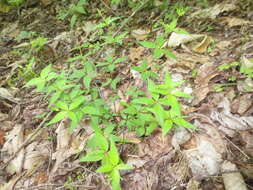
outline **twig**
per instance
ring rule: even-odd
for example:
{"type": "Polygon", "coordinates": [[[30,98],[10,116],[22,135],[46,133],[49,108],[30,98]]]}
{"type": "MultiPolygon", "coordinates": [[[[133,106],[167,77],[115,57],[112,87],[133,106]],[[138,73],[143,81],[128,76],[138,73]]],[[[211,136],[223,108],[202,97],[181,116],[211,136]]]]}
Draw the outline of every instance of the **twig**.
{"type": "Polygon", "coordinates": [[[1,166],[0,170],[1,170],[5,169],[8,165],[10,161],[12,161],[23,148],[28,145],[35,136],[42,128],[44,124],[52,113],[54,112],[52,110],[51,112],[47,114],[47,115],[39,125],[36,129],[25,141],[12,156],[7,160],[3,166],[1,166]]]}

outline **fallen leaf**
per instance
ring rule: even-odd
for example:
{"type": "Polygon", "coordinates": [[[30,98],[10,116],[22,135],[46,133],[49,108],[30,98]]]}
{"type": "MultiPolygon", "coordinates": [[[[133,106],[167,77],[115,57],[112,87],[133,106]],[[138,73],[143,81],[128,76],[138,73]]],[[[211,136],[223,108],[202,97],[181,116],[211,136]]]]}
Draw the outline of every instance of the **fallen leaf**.
{"type": "Polygon", "coordinates": [[[218,106],[219,109],[222,109],[222,111],[213,110],[210,115],[213,120],[217,121],[223,126],[230,129],[235,130],[245,130],[252,129],[253,127],[253,118],[252,116],[246,117],[240,117],[236,115],[231,113],[230,107],[230,103],[228,99],[226,98],[223,99],[223,100],[218,106]]]}
{"type": "Polygon", "coordinates": [[[244,181],[242,176],[238,170],[235,164],[232,163],[228,161],[224,161],[221,168],[222,176],[225,187],[226,190],[246,190],[248,189],[247,186],[244,181]]]}
{"type": "Polygon", "coordinates": [[[252,24],[253,22],[243,19],[234,17],[225,17],[224,19],[223,17],[221,22],[223,22],[223,23],[228,25],[230,28],[236,26],[240,26],[252,24]]]}
{"type": "Polygon", "coordinates": [[[141,41],[139,40],[144,40],[148,37],[146,36],[151,32],[149,30],[137,29],[135,30],[133,30],[132,29],[131,34],[136,40],[141,41]]]}
{"type": "Polygon", "coordinates": [[[182,44],[190,42],[198,39],[204,37],[204,35],[190,34],[179,34],[175,32],[172,32],[172,33],[169,38],[168,42],[165,43],[164,47],[176,47],[182,44]]]}
{"type": "MultiPolygon", "coordinates": [[[[24,141],[24,129],[23,125],[17,124],[16,124],[10,132],[5,136],[6,140],[5,144],[3,146],[2,151],[4,151],[8,152],[9,155],[13,155],[23,143],[24,141]]],[[[7,168],[7,172],[11,174],[17,173],[21,173],[23,164],[23,161],[25,157],[25,151],[23,148],[12,161],[8,164],[7,168]]],[[[4,161],[5,163],[5,160],[4,161]]]]}
{"type": "Polygon", "coordinates": [[[224,12],[229,12],[235,10],[237,8],[234,2],[227,3],[225,0],[224,2],[223,2],[212,7],[200,10],[192,13],[189,17],[189,19],[205,19],[209,18],[212,19],[216,19],[217,16],[224,12]]]}
{"type": "Polygon", "coordinates": [[[194,51],[198,53],[204,53],[206,52],[208,47],[213,41],[214,40],[210,37],[208,36],[204,36],[206,37],[198,44],[193,48],[193,52],[194,51]]]}
{"type": "Polygon", "coordinates": [[[222,161],[222,157],[220,153],[217,152],[214,146],[210,141],[210,138],[207,137],[202,135],[197,135],[196,139],[197,139],[196,147],[193,149],[185,150],[184,153],[185,153],[188,164],[191,169],[193,177],[200,180],[211,175],[217,175],[219,172],[219,168],[222,161]]]}

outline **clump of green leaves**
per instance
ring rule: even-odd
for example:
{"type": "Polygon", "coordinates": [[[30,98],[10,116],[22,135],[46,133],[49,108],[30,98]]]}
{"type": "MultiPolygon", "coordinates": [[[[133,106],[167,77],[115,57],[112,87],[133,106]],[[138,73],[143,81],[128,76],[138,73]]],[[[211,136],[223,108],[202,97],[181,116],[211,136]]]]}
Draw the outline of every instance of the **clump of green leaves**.
{"type": "Polygon", "coordinates": [[[161,126],[163,135],[166,135],[173,127],[177,126],[189,128],[195,128],[191,123],[187,122],[181,112],[180,104],[177,98],[180,97],[190,97],[189,95],[177,89],[178,86],[181,85],[181,82],[173,82],[169,74],[166,74],[164,84],[157,85],[152,81],[148,79],[148,92],[150,93],[150,97],[138,97],[133,99],[130,103],[131,104],[121,103],[127,108],[122,111],[122,117],[127,120],[127,126],[132,130],[136,130],[139,135],[146,135],[151,134],[156,127],[161,126]]]}
{"type": "Polygon", "coordinates": [[[166,41],[164,37],[162,36],[158,36],[154,42],[147,41],[143,41],[139,42],[141,45],[147,48],[153,49],[153,57],[154,59],[158,59],[162,57],[163,55],[167,55],[169,57],[176,58],[174,54],[170,51],[164,47],[166,41]]]}

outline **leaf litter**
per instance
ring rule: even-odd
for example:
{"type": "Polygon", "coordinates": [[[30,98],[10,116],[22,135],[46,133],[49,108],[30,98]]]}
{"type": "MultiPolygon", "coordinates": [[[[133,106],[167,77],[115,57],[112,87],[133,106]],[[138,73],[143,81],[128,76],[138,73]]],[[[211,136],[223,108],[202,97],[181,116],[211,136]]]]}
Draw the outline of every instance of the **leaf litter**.
{"type": "MultiPolygon", "coordinates": [[[[128,88],[133,84],[146,91],[146,84],[141,77],[141,73],[130,69],[130,65],[141,65],[143,59],[148,59],[148,69],[158,71],[160,80],[165,72],[171,71],[174,79],[182,79],[188,82],[186,91],[193,92],[193,101],[180,101],[195,111],[189,112],[189,117],[199,129],[194,132],[184,128],[177,128],[167,135],[163,137],[160,130],[156,130],[148,137],[138,137],[135,133],[120,131],[119,137],[124,137],[132,143],[124,152],[126,162],[135,166],[134,170],[122,172],[122,189],[185,189],[189,190],[208,189],[207,179],[212,182],[215,189],[224,189],[228,190],[241,189],[247,189],[246,185],[251,186],[249,179],[253,179],[252,162],[244,160],[252,157],[253,153],[252,132],[253,122],[252,111],[252,78],[238,71],[240,66],[251,67],[252,63],[250,45],[233,43],[242,39],[239,29],[252,31],[252,19],[239,18],[234,12],[238,13],[238,5],[236,1],[230,2],[224,1],[206,9],[198,9],[185,18],[186,23],[193,19],[200,24],[210,19],[220,27],[209,31],[196,34],[180,34],[173,31],[162,48],[170,48],[177,58],[174,60],[164,55],[160,60],[153,60],[151,53],[148,49],[136,44],[129,47],[122,47],[122,53],[129,56],[122,70],[125,82],[119,83],[117,92],[107,87],[100,88],[101,96],[114,112],[118,113],[122,108],[119,101],[128,102],[130,97],[125,94],[128,88]],[[240,61],[239,66],[223,71],[218,69],[220,63],[229,65],[232,61],[240,61]],[[227,88],[226,84],[230,83],[230,76],[225,74],[227,71],[237,74],[236,84],[227,88]],[[228,92],[232,87],[234,91],[234,97],[229,99],[224,92],[228,92]],[[236,60],[237,53],[231,57],[231,51],[236,52],[242,47],[242,51],[236,60]],[[216,84],[225,86],[221,91],[213,90],[216,84]],[[222,182],[213,180],[213,176],[221,176],[222,182]],[[118,100],[109,99],[115,94],[119,96],[118,100]],[[217,38],[216,33],[222,31],[221,35],[217,38]],[[230,13],[234,16],[223,16],[230,13]]],[[[67,120],[51,128],[46,128],[27,145],[18,151],[22,144],[42,121],[38,116],[47,111],[46,104],[42,98],[38,102],[30,101],[39,94],[30,94],[19,86],[14,86],[23,92],[13,95],[10,86],[10,81],[16,74],[19,67],[25,64],[24,59],[17,60],[8,50],[0,58],[16,64],[12,69],[12,73],[5,76],[0,88],[0,120],[2,124],[0,131],[1,163],[5,163],[11,156],[16,154],[15,158],[9,162],[7,168],[0,168],[0,173],[4,173],[6,177],[2,179],[0,174],[0,187],[6,189],[34,188],[41,185],[41,189],[48,189],[47,184],[56,183],[52,188],[63,188],[68,176],[74,176],[81,171],[85,177],[79,181],[69,183],[77,188],[80,184],[87,189],[110,189],[103,175],[94,173],[95,165],[84,165],[79,162],[78,156],[84,151],[88,151],[85,146],[86,142],[93,134],[84,120],[74,132],[69,131],[69,121],[67,120]],[[21,107],[15,107],[16,103],[21,107]]],[[[50,18],[47,27],[41,28],[41,24],[45,21],[45,17],[31,19],[38,11],[35,7],[27,16],[28,20],[21,20],[30,23],[29,27],[48,34],[48,26],[52,32],[48,45],[59,69],[69,67],[61,63],[76,51],[75,46],[88,39],[96,41],[96,33],[95,28],[97,20],[93,18],[82,27],[72,31],[63,31],[61,26],[54,28],[49,26],[60,25],[50,18]]],[[[133,38],[138,41],[147,40],[153,35],[153,31],[148,30],[146,26],[136,26],[130,33],[126,40],[133,38]]],[[[17,22],[6,26],[1,32],[0,37],[10,37],[15,38],[21,31],[17,22]]],[[[22,41],[8,46],[25,48],[22,41]]],[[[43,6],[54,5],[54,1],[41,1],[43,6]]],[[[103,55],[114,55],[118,53],[107,49],[103,55]]],[[[186,26],[189,31],[196,31],[190,26],[186,26]]],[[[3,68],[10,71],[9,66],[3,68]]],[[[246,15],[239,11],[239,15],[246,15]]],[[[0,47],[3,48],[1,40],[0,47]]],[[[0,70],[1,74],[6,73],[0,70]]],[[[154,33],[159,35],[159,31],[154,33]]]]}

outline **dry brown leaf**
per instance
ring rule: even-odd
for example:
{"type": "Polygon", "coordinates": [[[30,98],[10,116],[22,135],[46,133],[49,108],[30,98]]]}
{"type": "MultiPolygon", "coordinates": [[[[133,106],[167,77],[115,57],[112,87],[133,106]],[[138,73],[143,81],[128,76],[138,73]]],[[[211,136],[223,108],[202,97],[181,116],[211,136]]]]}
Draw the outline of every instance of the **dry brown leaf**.
{"type": "Polygon", "coordinates": [[[5,142],[5,136],[4,138],[5,134],[5,131],[1,130],[0,131],[0,145],[3,145],[5,142]]]}
{"type": "Polygon", "coordinates": [[[253,104],[252,95],[250,94],[242,94],[244,95],[240,96],[233,100],[231,107],[233,113],[240,113],[238,114],[242,115],[250,109],[250,106],[251,108],[253,104]]]}
{"type": "Polygon", "coordinates": [[[132,30],[131,35],[137,40],[144,40],[148,37],[147,36],[150,32],[150,30],[136,29],[137,30],[132,30]]]}
{"type": "Polygon", "coordinates": [[[188,161],[188,164],[191,169],[193,176],[197,178],[198,179],[202,179],[211,175],[214,175],[219,173],[219,168],[222,161],[222,157],[220,153],[216,151],[214,144],[210,141],[210,138],[203,135],[198,135],[196,139],[197,139],[196,143],[197,143],[195,148],[193,149],[185,150],[184,152],[188,161]]]}
{"type": "Polygon", "coordinates": [[[204,36],[206,37],[198,44],[193,48],[193,52],[194,51],[198,53],[204,53],[206,52],[208,47],[213,41],[214,40],[210,37],[208,36],[204,36]]]}
{"type": "MultiPolygon", "coordinates": [[[[12,130],[5,136],[6,140],[6,141],[1,151],[5,151],[8,152],[9,155],[13,155],[23,143],[24,141],[24,129],[23,125],[17,124],[16,124],[12,130]]],[[[23,161],[25,157],[25,151],[23,148],[12,161],[8,164],[7,168],[7,172],[11,174],[17,173],[21,173],[23,164],[23,161]]]]}
{"type": "Polygon", "coordinates": [[[253,22],[243,19],[234,17],[224,17],[226,18],[222,18],[222,21],[223,23],[228,25],[229,27],[240,26],[252,24],[253,22]]]}
{"type": "Polygon", "coordinates": [[[203,100],[204,100],[208,93],[209,93],[210,89],[209,81],[213,78],[219,74],[219,72],[214,65],[214,63],[210,62],[208,62],[199,67],[198,73],[196,77],[195,82],[197,85],[194,91],[195,96],[193,97],[195,98],[193,104],[196,105],[203,100]]]}
{"type": "Polygon", "coordinates": [[[252,131],[246,130],[244,131],[239,131],[240,135],[241,135],[242,139],[243,140],[245,144],[245,148],[244,148],[246,153],[252,156],[250,157],[253,157],[253,135],[252,131]]]}
{"type": "Polygon", "coordinates": [[[246,190],[248,189],[241,174],[240,173],[237,168],[236,165],[228,161],[224,161],[221,168],[222,176],[225,187],[226,190],[246,190]],[[236,172],[237,171],[239,172],[236,172]]]}
{"type": "Polygon", "coordinates": [[[204,19],[211,18],[209,19],[214,19],[219,15],[224,12],[229,12],[235,10],[237,8],[234,2],[229,2],[223,1],[223,2],[212,7],[200,10],[195,12],[191,14],[189,18],[194,19],[194,18],[198,19],[199,18],[204,19]]]}
{"type": "MultiPolygon", "coordinates": [[[[67,120],[63,120],[60,124],[56,130],[57,136],[57,144],[56,151],[52,154],[52,159],[56,161],[52,170],[51,173],[53,175],[64,161],[71,156],[78,153],[84,149],[85,144],[88,137],[86,133],[80,134],[78,134],[78,130],[74,131],[76,132],[71,132],[69,128],[69,121],[67,120]]],[[[82,126],[85,123],[81,122],[82,126]]]]}
{"type": "Polygon", "coordinates": [[[140,46],[136,48],[130,48],[129,55],[131,61],[134,62],[139,61],[137,60],[141,59],[141,57],[143,54],[145,50],[145,48],[141,46],[140,46]]]}
{"type": "Polygon", "coordinates": [[[240,117],[234,114],[231,114],[230,105],[229,99],[225,98],[224,99],[217,107],[222,109],[222,111],[218,111],[214,110],[211,112],[211,118],[216,121],[217,121],[223,126],[233,130],[243,130],[252,129],[253,127],[253,118],[252,116],[246,117],[240,117]]]}
{"type": "Polygon", "coordinates": [[[181,34],[174,32],[173,31],[169,38],[168,42],[165,43],[164,47],[176,47],[182,44],[184,44],[198,39],[204,37],[204,35],[190,34],[181,34]]]}
{"type": "Polygon", "coordinates": [[[139,156],[144,157],[149,157],[146,159],[150,159],[150,158],[155,159],[162,155],[163,154],[170,152],[172,149],[171,140],[171,136],[168,135],[164,136],[162,134],[160,130],[156,130],[153,134],[144,141],[138,144],[138,146],[139,156]]]}

